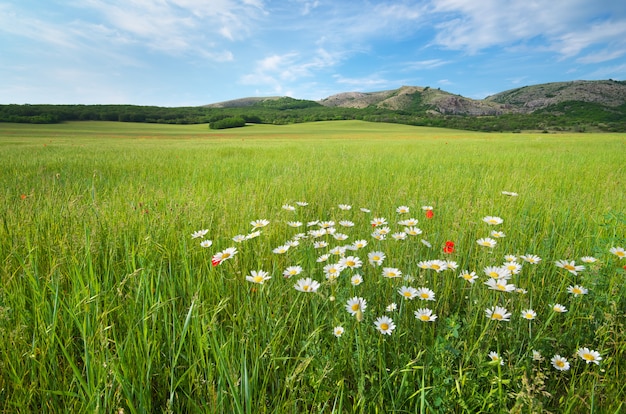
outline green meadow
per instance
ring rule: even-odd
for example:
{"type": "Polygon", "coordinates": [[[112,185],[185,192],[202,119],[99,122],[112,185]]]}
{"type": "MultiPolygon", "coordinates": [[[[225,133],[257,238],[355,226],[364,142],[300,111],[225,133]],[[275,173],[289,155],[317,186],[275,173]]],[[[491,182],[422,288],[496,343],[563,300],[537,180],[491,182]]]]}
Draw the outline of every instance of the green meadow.
{"type": "Polygon", "coordinates": [[[288,413],[304,412],[493,413],[580,412],[617,413],[626,411],[626,257],[626,137],[622,134],[482,133],[355,121],[337,121],[276,126],[258,125],[229,130],[209,130],[207,125],[169,125],[93,122],[39,125],[0,124],[0,412],[199,413],[203,412],[288,413]],[[423,298],[411,289],[431,292],[423,298]],[[371,253],[385,258],[374,262],[371,253]]]}

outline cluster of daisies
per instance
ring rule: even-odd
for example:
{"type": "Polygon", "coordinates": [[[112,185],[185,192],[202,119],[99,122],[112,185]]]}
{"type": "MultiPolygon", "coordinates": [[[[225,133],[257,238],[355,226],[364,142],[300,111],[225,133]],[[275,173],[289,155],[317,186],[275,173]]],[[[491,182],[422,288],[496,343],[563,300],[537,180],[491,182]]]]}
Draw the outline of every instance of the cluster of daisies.
{"type": "MultiPolygon", "coordinates": [[[[364,280],[360,270],[366,264],[379,269],[381,277],[391,279],[399,278],[410,283],[414,278],[404,274],[398,267],[384,266],[387,256],[383,251],[375,250],[360,254],[368,245],[368,239],[351,240],[347,232],[356,225],[348,219],[336,222],[317,220],[307,222],[295,221],[286,221],[286,225],[294,229],[307,228],[306,232],[297,233],[288,241],[272,249],[274,255],[284,255],[306,242],[320,253],[316,260],[329,286],[333,286],[343,274],[349,273],[350,285],[359,286],[364,280]]],[[[512,283],[512,277],[520,273],[524,264],[538,265],[543,259],[533,253],[519,256],[505,255],[502,265],[485,267],[483,271],[487,278],[484,284],[491,290],[508,293],[526,293],[525,289],[519,287],[512,283]]],[[[374,241],[392,240],[399,242],[416,237],[424,247],[431,249],[432,245],[423,235],[416,218],[402,218],[411,212],[409,206],[398,206],[395,211],[401,219],[396,222],[401,230],[393,231],[385,217],[375,217],[368,220],[371,227],[370,238],[374,241]]],[[[298,277],[293,286],[296,291],[316,294],[323,284],[311,277],[299,277],[305,270],[299,265],[292,265],[285,268],[281,275],[286,279],[298,277]]],[[[436,293],[429,288],[404,285],[397,289],[398,295],[405,300],[417,299],[425,304],[436,301],[436,293]]],[[[438,273],[445,271],[458,271],[458,264],[452,260],[425,260],[418,263],[419,268],[426,271],[432,270],[438,273]]],[[[580,258],[581,265],[572,260],[557,260],[554,265],[576,275],[585,270],[585,265],[597,262],[598,258],[587,256],[580,258]]],[[[360,323],[367,308],[367,300],[356,295],[345,302],[345,310],[360,323]]],[[[233,236],[232,241],[238,244],[260,236],[264,228],[271,223],[266,218],[250,222],[251,228],[250,233],[233,236]]],[[[485,317],[497,323],[508,322],[514,314],[500,305],[485,309],[485,317]]],[[[376,317],[373,324],[382,335],[392,335],[396,327],[393,318],[387,315],[376,317]]],[[[500,238],[507,237],[503,231],[495,229],[486,237],[476,240],[476,244],[492,250],[500,238]]],[[[238,249],[233,246],[213,254],[211,261],[213,266],[218,266],[237,255],[238,249]]],[[[273,276],[263,270],[253,270],[244,278],[251,284],[264,284],[273,276]]],[[[435,322],[438,317],[427,305],[413,311],[418,322],[435,322]]],[[[597,351],[581,347],[576,354],[588,363],[598,363],[602,358],[597,351]]],[[[192,233],[191,238],[200,239],[200,247],[208,248],[212,246],[212,241],[206,238],[210,230],[204,229],[192,233]]],[[[556,370],[569,370],[570,364],[567,359],[557,354],[552,357],[551,364],[556,370]]],[[[457,276],[472,285],[480,278],[475,271],[461,270],[457,276]]],[[[575,297],[587,294],[589,290],[581,285],[569,285],[566,290],[575,297]]],[[[481,220],[489,226],[500,226],[505,220],[496,216],[486,216],[481,220]]],[[[521,311],[519,317],[530,321],[536,319],[538,312],[529,308],[521,311]]],[[[295,205],[285,204],[281,209],[293,212],[300,208],[305,207],[309,204],[300,200],[295,205]]],[[[620,259],[626,258],[626,250],[621,247],[613,247],[608,251],[620,259]]],[[[443,253],[448,255],[454,252],[455,244],[449,240],[443,245],[443,253]]],[[[428,220],[434,217],[433,206],[422,206],[423,215],[428,220]]],[[[568,310],[563,304],[555,303],[549,306],[555,313],[564,313],[568,310]]],[[[491,351],[488,356],[493,363],[505,363],[497,352],[491,351]]],[[[335,326],[332,333],[340,338],[346,330],[341,326],[335,326]]],[[[386,307],[386,312],[392,314],[397,308],[395,301],[386,307]]],[[[338,204],[339,211],[349,211],[353,207],[346,204],[338,204]]],[[[360,208],[361,212],[367,214],[372,212],[366,208],[360,208]]],[[[543,357],[534,353],[535,360],[543,357]]],[[[514,197],[518,194],[502,192],[514,197]]],[[[334,295],[329,295],[330,300],[335,300],[334,295]]]]}

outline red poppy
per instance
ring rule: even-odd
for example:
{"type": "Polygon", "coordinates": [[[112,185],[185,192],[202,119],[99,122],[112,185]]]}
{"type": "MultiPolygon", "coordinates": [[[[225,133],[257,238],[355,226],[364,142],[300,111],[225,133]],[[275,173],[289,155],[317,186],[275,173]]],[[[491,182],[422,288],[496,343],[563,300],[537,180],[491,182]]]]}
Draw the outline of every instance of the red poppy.
{"type": "Polygon", "coordinates": [[[20,198],[23,200],[27,198],[26,194],[22,194],[21,193],[20,198]]]}
{"type": "Polygon", "coordinates": [[[434,216],[434,212],[431,210],[427,210],[425,214],[426,216],[426,218],[430,219],[434,216]]]}
{"type": "Polygon", "coordinates": [[[218,259],[212,259],[212,261],[211,262],[214,267],[219,265],[222,262],[218,259]]]}
{"type": "Polygon", "coordinates": [[[443,249],[443,252],[447,254],[450,254],[454,252],[454,242],[450,241],[446,241],[445,245],[443,249]]]}

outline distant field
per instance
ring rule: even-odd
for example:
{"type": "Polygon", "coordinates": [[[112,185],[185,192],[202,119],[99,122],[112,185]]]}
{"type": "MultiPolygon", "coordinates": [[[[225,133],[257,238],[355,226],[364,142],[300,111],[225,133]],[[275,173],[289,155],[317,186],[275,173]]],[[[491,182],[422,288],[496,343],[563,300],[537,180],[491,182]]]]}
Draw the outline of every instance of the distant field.
{"type": "Polygon", "coordinates": [[[89,122],[43,125],[0,124],[0,277],[4,283],[0,295],[0,411],[49,412],[366,412],[383,411],[420,412],[619,412],[626,409],[625,360],[626,260],[620,253],[626,246],[626,137],[622,134],[492,134],[354,121],[336,121],[279,126],[257,125],[231,130],[209,130],[207,125],[171,125],[89,122]],[[412,288],[430,288],[436,300],[410,299],[412,288]],[[293,287],[304,277],[320,284],[315,292],[302,292],[293,287]],[[364,298],[367,307],[353,315],[345,308],[351,298],[364,298]],[[272,277],[261,284],[245,279],[254,271],[272,277]],[[487,318],[496,306],[505,308],[511,317],[487,318]],[[513,272],[502,270],[506,255],[521,267],[513,272]],[[287,278],[282,273],[290,266],[301,266],[300,273],[287,278]],[[218,253],[232,247],[238,252],[221,262],[218,253]],[[432,312],[436,320],[417,319],[424,308],[432,312]],[[386,256],[380,265],[370,263],[370,253],[386,256]],[[488,280],[495,267],[504,272],[493,283],[488,280]],[[476,241],[488,237],[497,243],[485,248],[476,241]],[[269,224],[254,229],[252,220],[267,219],[269,224]],[[472,284],[460,276],[466,272],[478,276],[472,284]],[[523,256],[538,255],[538,265],[525,261],[523,256]],[[502,223],[488,224],[487,215],[503,219],[502,223]],[[565,314],[553,311],[555,303],[567,307],[565,314]],[[537,313],[533,320],[521,316],[527,309],[537,313]],[[386,224],[371,225],[375,218],[385,218],[386,224]],[[363,248],[351,248],[359,239],[366,242],[363,248]],[[200,247],[201,240],[211,240],[211,247],[200,247]],[[397,222],[415,218],[414,226],[397,222]]]}

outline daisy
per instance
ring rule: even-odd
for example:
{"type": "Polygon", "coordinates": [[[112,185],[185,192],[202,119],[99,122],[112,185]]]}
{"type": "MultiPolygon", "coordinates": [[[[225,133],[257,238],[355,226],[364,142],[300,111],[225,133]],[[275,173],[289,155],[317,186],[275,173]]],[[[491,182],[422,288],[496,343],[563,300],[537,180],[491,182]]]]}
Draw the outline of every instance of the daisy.
{"type": "Polygon", "coordinates": [[[365,299],[360,297],[353,297],[347,301],[345,308],[351,316],[356,316],[360,311],[361,315],[365,310],[367,306],[367,303],[365,299]]]}
{"type": "Polygon", "coordinates": [[[533,255],[521,255],[523,256],[519,256],[526,262],[532,264],[537,264],[542,260],[539,256],[533,255]]]}
{"type": "Polygon", "coordinates": [[[377,218],[373,218],[370,222],[370,224],[374,227],[382,226],[383,225],[387,224],[386,218],[378,217],[377,218]]]}
{"type": "Polygon", "coordinates": [[[302,201],[298,201],[295,203],[299,206],[303,207],[308,205],[308,202],[302,201]]]}
{"type": "Polygon", "coordinates": [[[249,234],[245,236],[247,240],[255,238],[261,235],[261,231],[255,231],[250,233],[249,234]]]}
{"type": "Polygon", "coordinates": [[[430,244],[427,240],[424,239],[422,239],[420,240],[422,244],[429,248],[432,248],[431,242],[430,244]]]}
{"type": "Polygon", "coordinates": [[[537,315],[535,311],[531,309],[525,309],[527,310],[523,310],[521,313],[522,318],[529,320],[533,320],[535,319],[537,315]]]}
{"type": "Polygon", "coordinates": [[[396,212],[399,214],[405,214],[409,212],[409,207],[407,206],[399,206],[398,208],[397,206],[396,212]]]}
{"type": "Polygon", "coordinates": [[[510,321],[510,319],[511,313],[508,313],[507,309],[502,307],[496,306],[493,307],[485,310],[486,317],[492,320],[501,321],[510,321]]]}
{"type": "Polygon", "coordinates": [[[414,226],[409,226],[411,227],[405,227],[404,230],[405,233],[410,236],[416,236],[422,234],[422,230],[414,226]]]}
{"type": "Polygon", "coordinates": [[[295,211],[295,207],[291,205],[287,204],[285,204],[282,206],[282,210],[283,209],[287,211],[295,211]]]}
{"type": "Polygon", "coordinates": [[[388,312],[392,312],[396,310],[397,310],[397,304],[395,303],[391,303],[386,307],[386,311],[388,312]]]}
{"type": "Polygon", "coordinates": [[[386,257],[384,253],[379,251],[374,251],[369,253],[368,254],[368,259],[369,263],[373,266],[381,266],[386,257]]]}
{"type": "Polygon", "coordinates": [[[371,234],[373,238],[379,241],[382,241],[386,239],[386,235],[385,234],[381,234],[378,232],[374,232],[371,234]]]}
{"type": "Polygon", "coordinates": [[[556,303],[557,304],[551,305],[554,312],[560,313],[564,313],[568,311],[567,310],[566,307],[560,304],[556,303]]]}
{"type": "Polygon", "coordinates": [[[341,220],[343,221],[339,221],[339,225],[341,225],[343,227],[352,227],[354,226],[354,222],[347,220],[341,220]]]}
{"type": "Polygon", "coordinates": [[[475,273],[476,272],[471,272],[467,270],[465,270],[461,272],[458,277],[462,278],[470,283],[474,283],[475,281],[478,277],[475,273]]]}
{"type": "Polygon", "coordinates": [[[237,235],[231,239],[236,243],[240,243],[246,240],[246,236],[244,235],[237,235]]]}
{"type": "Polygon", "coordinates": [[[319,238],[327,234],[325,229],[317,229],[315,230],[311,230],[307,233],[313,238],[319,238]]]}
{"type": "Polygon", "coordinates": [[[325,274],[328,279],[333,279],[338,278],[344,267],[338,263],[334,263],[336,264],[329,264],[325,266],[324,266],[323,270],[325,274]]]}
{"type": "Polygon", "coordinates": [[[504,362],[497,352],[493,351],[490,351],[488,355],[492,363],[501,364],[499,365],[504,365],[504,362]]]}
{"type": "Polygon", "coordinates": [[[433,206],[423,206],[420,208],[424,211],[431,211],[433,210],[433,206]]]}
{"type": "Polygon", "coordinates": [[[300,243],[299,242],[297,239],[293,239],[286,242],[285,245],[291,247],[295,247],[299,246],[300,243]]]}
{"type": "Polygon", "coordinates": [[[365,213],[370,213],[371,211],[370,209],[364,208],[360,208],[360,212],[361,211],[365,213]]]}
{"type": "Polygon", "coordinates": [[[514,255],[505,255],[505,262],[517,262],[517,257],[514,255]]]}
{"type": "Polygon", "coordinates": [[[588,364],[590,363],[594,363],[599,366],[599,361],[602,360],[600,353],[594,350],[589,350],[591,349],[584,347],[586,348],[579,348],[577,351],[577,355],[582,359],[588,364]]]}
{"type": "Polygon", "coordinates": [[[255,229],[267,226],[270,222],[268,220],[264,219],[260,219],[250,222],[250,223],[253,227],[253,229],[255,229]]]}
{"type": "Polygon", "coordinates": [[[335,222],[333,221],[321,221],[323,222],[318,222],[318,226],[323,229],[327,229],[335,226],[335,222]]]}
{"type": "Polygon", "coordinates": [[[233,257],[237,252],[236,248],[232,247],[231,247],[224,250],[213,255],[212,259],[212,263],[215,267],[216,266],[229,259],[233,257]]]}
{"type": "Polygon", "coordinates": [[[438,274],[439,273],[447,269],[447,262],[440,260],[431,260],[430,263],[429,269],[435,270],[438,274]]]}
{"type": "Polygon", "coordinates": [[[390,227],[384,226],[376,229],[376,231],[378,234],[385,235],[389,234],[391,231],[390,227]]]}
{"type": "Polygon", "coordinates": [[[328,243],[325,241],[316,241],[313,246],[314,246],[315,249],[323,248],[328,246],[328,243]]]}
{"type": "Polygon", "coordinates": [[[357,286],[363,283],[363,278],[361,275],[357,274],[356,274],[351,277],[351,283],[353,286],[357,286]]]}
{"type": "Polygon", "coordinates": [[[366,247],[368,243],[367,242],[366,240],[355,240],[352,245],[355,250],[357,250],[366,247]]]}
{"type": "Polygon", "coordinates": [[[202,229],[204,230],[199,230],[194,232],[191,234],[191,238],[201,238],[208,234],[209,230],[207,229],[202,229]]]}
{"type": "Polygon", "coordinates": [[[290,246],[286,244],[273,249],[273,253],[278,254],[284,254],[289,250],[290,246]]]}
{"type": "Polygon", "coordinates": [[[269,275],[269,273],[261,270],[258,271],[251,271],[251,274],[248,276],[246,276],[246,280],[253,283],[262,284],[266,281],[272,278],[269,275]]]}
{"type": "Polygon", "coordinates": [[[516,287],[515,286],[514,284],[510,284],[504,279],[498,279],[490,278],[487,282],[483,283],[489,287],[489,289],[504,292],[510,292],[514,291],[516,287]]]}
{"type": "Polygon", "coordinates": [[[320,286],[320,283],[310,278],[305,278],[303,279],[299,279],[294,286],[295,289],[302,292],[311,292],[313,293],[317,291],[320,286]]]}
{"type": "Polygon", "coordinates": [[[588,290],[582,286],[578,285],[570,286],[572,285],[568,286],[567,291],[577,297],[580,295],[584,295],[588,293],[588,290]]]}
{"type": "Polygon", "coordinates": [[[543,358],[540,351],[534,350],[532,350],[532,359],[535,361],[542,361],[543,359],[543,358]]]}
{"type": "Polygon", "coordinates": [[[415,317],[419,320],[425,322],[433,322],[437,319],[437,315],[431,313],[433,311],[427,308],[421,308],[414,312],[415,317]]]}
{"type": "Polygon", "coordinates": [[[477,243],[482,246],[492,248],[497,244],[496,240],[489,238],[482,238],[477,240],[477,243]]]}
{"type": "Polygon", "coordinates": [[[289,278],[296,275],[300,274],[303,270],[304,269],[300,266],[289,266],[283,271],[283,275],[285,278],[289,278]]]}
{"type": "Polygon", "coordinates": [[[330,249],[329,253],[333,255],[339,256],[343,256],[345,254],[346,248],[342,246],[337,246],[330,249]]]}
{"type": "Polygon", "coordinates": [[[341,266],[346,267],[352,269],[359,268],[363,265],[361,259],[355,256],[348,256],[344,258],[342,258],[339,262],[341,266]]]}
{"type": "Polygon", "coordinates": [[[343,327],[341,326],[337,326],[333,328],[333,335],[337,337],[338,338],[342,336],[345,331],[343,327]]]}
{"type": "Polygon", "coordinates": [[[385,267],[382,272],[382,276],[388,278],[397,278],[402,276],[402,272],[398,269],[397,268],[385,267]]]}
{"type": "Polygon", "coordinates": [[[424,287],[417,289],[417,295],[420,300],[433,301],[435,301],[435,295],[434,291],[424,287]]]}
{"type": "Polygon", "coordinates": [[[518,196],[518,193],[515,192],[503,191],[502,190],[501,194],[509,196],[514,197],[518,196]]]}
{"type": "Polygon", "coordinates": [[[288,221],[287,224],[288,226],[296,228],[302,226],[303,224],[302,222],[298,221],[288,221]]]}
{"type": "Polygon", "coordinates": [[[517,274],[521,273],[522,265],[516,262],[512,261],[506,261],[503,265],[502,267],[507,270],[510,274],[517,274]]]}
{"type": "Polygon", "coordinates": [[[210,247],[211,246],[213,242],[210,240],[203,240],[200,244],[201,247],[206,248],[210,247]]]}
{"type": "Polygon", "coordinates": [[[510,279],[511,274],[508,270],[503,267],[491,266],[489,266],[484,268],[484,272],[488,277],[496,279],[510,279]]]}
{"type": "Polygon", "coordinates": [[[349,236],[345,234],[341,233],[336,233],[332,235],[336,240],[340,241],[344,241],[344,240],[348,239],[349,236]]]}
{"type": "Polygon", "coordinates": [[[495,230],[490,232],[491,237],[496,238],[502,238],[506,237],[505,233],[501,231],[495,231],[495,230]]]}
{"type": "Polygon", "coordinates": [[[458,267],[458,265],[456,261],[455,261],[447,260],[449,261],[445,261],[446,270],[456,270],[458,267]]]}
{"type": "Polygon", "coordinates": [[[554,368],[560,371],[566,371],[570,369],[570,364],[567,360],[566,358],[559,356],[561,355],[555,354],[551,359],[551,363],[554,368]]]}
{"type": "Polygon", "coordinates": [[[582,265],[575,265],[575,261],[559,260],[555,262],[556,266],[564,269],[575,275],[579,272],[584,270],[586,268],[582,265]]]}
{"type": "Polygon", "coordinates": [[[386,316],[381,316],[374,321],[374,324],[381,334],[384,334],[391,335],[396,326],[395,325],[392,319],[386,316]]]}
{"type": "Polygon", "coordinates": [[[621,259],[626,258],[626,250],[622,247],[613,247],[611,248],[610,248],[609,252],[615,255],[619,258],[621,259]]]}
{"type": "Polygon", "coordinates": [[[398,289],[398,293],[406,299],[411,300],[417,296],[417,289],[414,288],[409,286],[402,286],[402,287],[398,289]]]}
{"type": "Polygon", "coordinates": [[[346,211],[351,210],[351,205],[344,204],[340,204],[338,205],[339,209],[346,211]]]}
{"type": "Polygon", "coordinates": [[[307,222],[307,227],[311,227],[319,224],[319,220],[313,220],[315,221],[311,221],[307,222]]]}
{"type": "Polygon", "coordinates": [[[589,264],[597,262],[598,260],[597,258],[590,256],[585,256],[580,258],[583,263],[587,263],[589,264]]]}
{"type": "Polygon", "coordinates": [[[320,256],[316,259],[316,262],[321,263],[321,262],[325,262],[329,259],[330,255],[331,254],[324,254],[320,256]]]}
{"type": "Polygon", "coordinates": [[[407,234],[403,232],[397,232],[392,234],[392,238],[397,241],[401,241],[406,239],[407,238],[407,234]]]}
{"type": "Polygon", "coordinates": [[[499,217],[495,216],[487,216],[483,218],[482,221],[490,225],[497,225],[503,223],[503,219],[499,217]]]}
{"type": "Polygon", "coordinates": [[[398,225],[409,227],[415,226],[418,224],[418,220],[414,218],[409,218],[411,219],[407,219],[399,221],[398,220],[398,225]]]}

